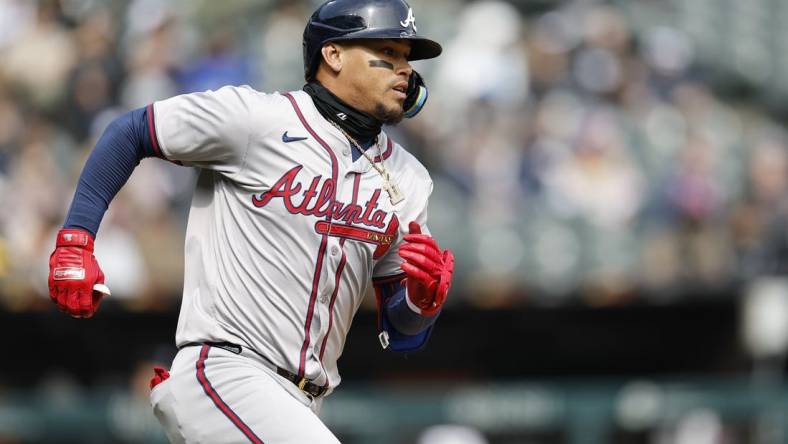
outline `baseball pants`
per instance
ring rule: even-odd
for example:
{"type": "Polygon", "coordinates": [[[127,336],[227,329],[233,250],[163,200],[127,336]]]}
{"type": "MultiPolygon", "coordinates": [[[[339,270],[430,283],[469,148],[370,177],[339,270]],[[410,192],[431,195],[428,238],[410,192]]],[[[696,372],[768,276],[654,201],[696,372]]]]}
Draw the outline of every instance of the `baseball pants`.
{"type": "Polygon", "coordinates": [[[170,377],[152,389],[150,398],[154,413],[162,425],[169,440],[174,444],[239,444],[243,443],[266,444],[335,444],[339,442],[317,416],[321,401],[306,394],[289,381],[276,374],[247,351],[240,354],[208,345],[183,347],[175,357],[170,372],[170,377]]]}

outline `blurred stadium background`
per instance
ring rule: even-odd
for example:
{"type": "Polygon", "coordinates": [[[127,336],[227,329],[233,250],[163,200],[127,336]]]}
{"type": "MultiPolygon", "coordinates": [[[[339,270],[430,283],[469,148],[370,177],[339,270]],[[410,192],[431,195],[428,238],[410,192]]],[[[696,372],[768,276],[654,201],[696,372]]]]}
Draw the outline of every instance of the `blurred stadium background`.
{"type": "MultiPolygon", "coordinates": [[[[389,131],[427,165],[436,181],[429,215],[432,232],[457,254],[459,273],[448,305],[426,351],[403,357],[381,352],[375,336],[375,315],[372,301],[359,312],[340,365],[345,382],[324,406],[323,417],[344,443],[480,444],[485,443],[647,444],[788,443],[788,391],[785,384],[788,323],[788,0],[480,1],[412,0],[420,31],[445,43],[441,59],[415,63],[431,87],[431,100],[422,116],[389,131]]],[[[265,92],[302,87],[301,31],[317,1],[229,0],[0,0],[0,338],[0,443],[161,443],[164,439],[148,407],[147,388],[151,364],[170,362],[181,286],[183,234],[194,171],[146,159],[113,204],[101,228],[96,250],[113,292],[93,321],[73,320],[57,312],[46,294],[47,259],[86,156],[108,122],[120,113],[175,94],[245,83],[265,92]]]]}

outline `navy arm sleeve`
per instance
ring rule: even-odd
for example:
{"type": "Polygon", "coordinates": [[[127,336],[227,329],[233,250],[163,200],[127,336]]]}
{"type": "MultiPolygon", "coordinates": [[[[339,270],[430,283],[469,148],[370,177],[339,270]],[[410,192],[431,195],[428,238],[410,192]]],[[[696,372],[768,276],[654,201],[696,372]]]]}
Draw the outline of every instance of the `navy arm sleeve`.
{"type": "Polygon", "coordinates": [[[438,315],[428,316],[424,316],[413,311],[408,305],[406,299],[406,288],[400,283],[394,284],[394,292],[388,298],[386,305],[387,316],[394,328],[401,333],[408,335],[415,335],[420,333],[432,325],[436,320],[438,315]]]}
{"type": "Polygon", "coordinates": [[[143,158],[157,156],[158,152],[155,148],[149,120],[152,115],[151,106],[128,112],[114,119],[106,129],[88,158],[80,177],[71,206],[67,215],[64,228],[80,228],[88,231],[95,237],[102,219],[111,201],[131,175],[134,169],[143,158]]]}
{"type": "Polygon", "coordinates": [[[435,322],[440,313],[427,317],[413,312],[407,304],[406,297],[406,290],[400,280],[405,276],[398,276],[394,278],[385,278],[374,283],[375,287],[379,309],[379,328],[386,337],[384,347],[396,352],[405,352],[416,351],[425,345],[432,331],[435,322]]]}

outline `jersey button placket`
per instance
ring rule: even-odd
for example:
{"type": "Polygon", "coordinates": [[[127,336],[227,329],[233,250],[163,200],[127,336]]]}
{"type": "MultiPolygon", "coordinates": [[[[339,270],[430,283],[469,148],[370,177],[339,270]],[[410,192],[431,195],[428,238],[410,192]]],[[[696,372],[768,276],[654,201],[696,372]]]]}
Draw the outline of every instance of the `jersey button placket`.
{"type": "MultiPolygon", "coordinates": [[[[345,190],[352,189],[352,181],[349,188],[348,186],[348,181],[346,177],[339,176],[336,186],[336,195],[339,200],[343,202],[348,202],[348,196],[345,196],[345,190]]],[[[330,239],[331,246],[328,250],[329,255],[331,256],[333,261],[337,261],[341,252],[341,249],[339,245],[339,237],[330,239]]],[[[343,148],[343,155],[346,151],[349,154],[348,148],[343,148]]],[[[338,221],[332,220],[330,224],[335,225],[338,221]]]]}

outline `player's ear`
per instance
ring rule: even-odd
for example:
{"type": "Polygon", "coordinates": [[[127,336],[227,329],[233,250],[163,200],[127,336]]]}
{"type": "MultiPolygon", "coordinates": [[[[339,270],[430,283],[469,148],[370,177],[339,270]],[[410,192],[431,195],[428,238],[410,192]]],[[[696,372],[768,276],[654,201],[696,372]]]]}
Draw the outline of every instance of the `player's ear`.
{"type": "Polygon", "coordinates": [[[343,63],[343,49],[340,45],[330,42],[323,46],[321,50],[324,62],[325,62],[328,68],[336,74],[341,71],[343,63]]]}

